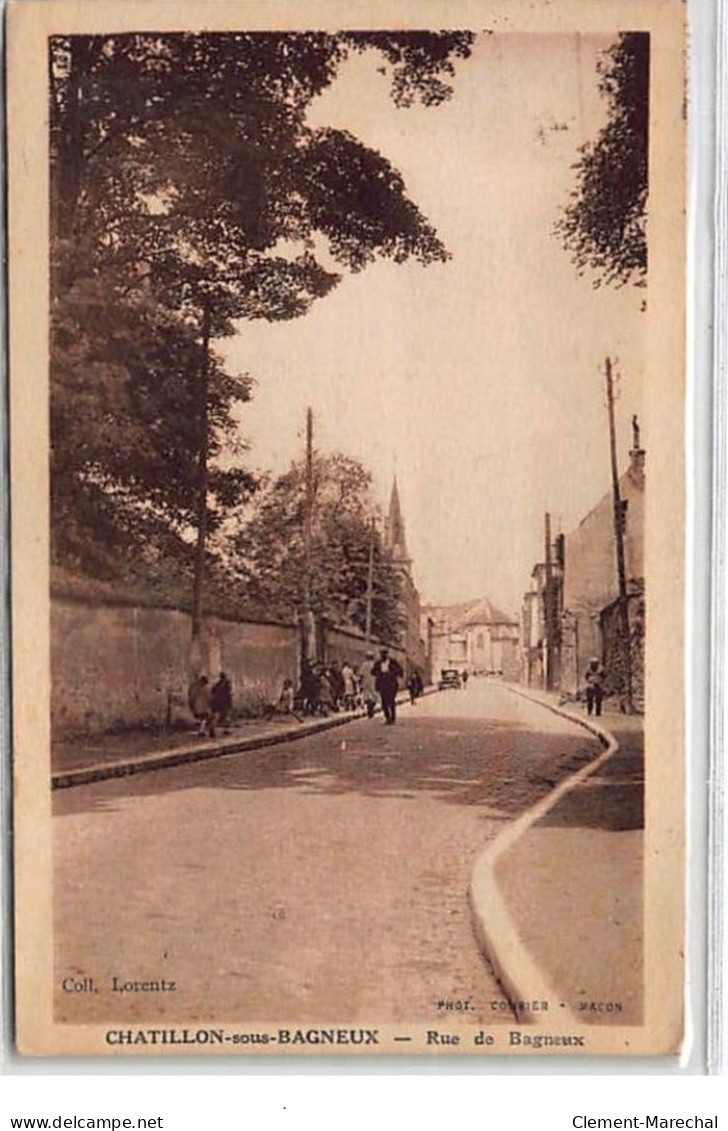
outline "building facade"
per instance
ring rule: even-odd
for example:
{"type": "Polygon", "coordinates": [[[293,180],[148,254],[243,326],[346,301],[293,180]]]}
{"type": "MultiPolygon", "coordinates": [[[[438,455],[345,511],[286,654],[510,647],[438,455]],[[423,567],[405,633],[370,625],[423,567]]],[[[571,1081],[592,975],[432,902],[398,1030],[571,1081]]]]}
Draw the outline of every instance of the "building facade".
{"type": "Polygon", "coordinates": [[[645,583],[644,576],[645,451],[640,444],[636,419],[633,423],[633,441],[628,469],[619,479],[619,512],[625,565],[626,601],[621,600],[617,565],[616,510],[614,491],[607,492],[574,530],[551,541],[547,533],[547,560],[534,566],[529,589],[524,595],[521,629],[522,681],[531,686],[559,690],[573,698],[583,691],[584,672],[591,658],[595,657],[605,666],[605,692],[629,699],[632,705],[642,710],[644,694],[645,583]],[[625,624],[629,643],[625,642],[625,624]]]}
{"type": "Polygon", "coordinates": [[[645,453],[639,444],[639,432],[636,427],[628,470],[620,477],[621,523],[625,565],[627,618],[631,655],[628,665],[620,638],[623,612],[620,597],[617,565],[614,494],[610,491],[565,539],[564,611],[565,617],[562,652],[562,690],[575,695],[581,687],[585,668],[593,656],[604,663],[608,693],[626,695],[626,679],[630,680],[630,699],[640,708],[644,698],[644,631],[645,609],[644,554],[645,453]]]}
{"type": "Polygon", "coordinates": [[[496,608],[485,598],[461,604],[445,606],[426,606],[422,612],[427,626],[428,660],[431,676],[435,681],[444,668],[454,668],[474,674],[498,675],[509,681],[517,681],[519,674],[519,622],[496,608]]]}

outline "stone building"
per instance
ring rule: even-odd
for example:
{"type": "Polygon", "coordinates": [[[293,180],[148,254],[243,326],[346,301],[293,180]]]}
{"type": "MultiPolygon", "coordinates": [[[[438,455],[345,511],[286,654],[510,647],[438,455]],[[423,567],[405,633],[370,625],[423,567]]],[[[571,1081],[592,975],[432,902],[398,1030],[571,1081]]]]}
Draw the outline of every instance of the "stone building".
{"type": "MultiPolygon", "coordinates": [[[[620,607],[615,538],[614,499],[611,489],[565,539],[564,611],[562,655],[562,690],[574,695],[581,686],[584,669],[593,655],[604,662],[607,678],[607,690],[612,693],[623,690],[624,651],[619,642],[620,607]]],[[[645,606],[644,559],[645,451],[640,445],[639,430],[635,420],[629,466],[619,480],[631,653],[632,696],[636,706],[641,706],[644,694],[644,628],[645,606]]]]}
{"type": "Polygon", "coordinates": [[[547,689],[559,688],[561,680],[561,652],[562,634],[564,570],[563,566],[564,542],[562,535],[550,546],[549,561],[537,563],[532,570],[530,586],[524,595],[521,618],[521,680],[529,686],[547,689]]]}
{"type": "Polygon", "coordinates": [[[428,661],[433,679],[437,679],[443,668],[456,668],[461,671],[466,670],[473,674],[498,675],[515,682],[519,674],[518,648],[519,636],[519,624],[517,620],[500,611],[486,598],[445,606],[425,606],[423,610],[428,646],[428,661]]]}
{"type": "Polygon", "coordinates": [[[628,670],[633,705],[641,709],[644,697],[644,648],[645,612],[644,557],[645,451],[640,444],[639,428],[635,418],[628,468],[619,479],[619,489],[627,591],[627,615],[629,627],[629,667],[623,640],[622,604],[619,597],[613,490],[608,491],[572,532],[557,537],[550,545],[550,563],[540,562],[533,568],[529,590],[524,595],[521,628],[522,681],[536,687],[557,689],[573,697],[583,690],[583,673],[591,657],[597,657],[605,666],[607,694],[625,695],[628,670]]]}

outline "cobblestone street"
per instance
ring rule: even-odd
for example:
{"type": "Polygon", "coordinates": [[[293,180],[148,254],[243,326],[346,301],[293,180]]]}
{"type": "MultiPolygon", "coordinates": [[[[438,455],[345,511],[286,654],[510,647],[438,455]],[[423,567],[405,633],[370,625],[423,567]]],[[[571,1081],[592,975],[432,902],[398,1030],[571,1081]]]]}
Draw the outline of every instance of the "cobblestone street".
{"type": "Polygon", "coordinates": [[[364,720],[285,746],[55,793],[56,961],[55,1007],[58,1019],[75,1022],[110,1021],[437,1021],[445,1001],[465,1003],[474,1025],[512,1020],[472,932],[466,893],[475,856],[505,824],[550,790],[556,781],[599,754],[599,744],[571,723],[493,683],[480,680],[401,709],[397,726],[386,729],[380,719],[364,720]]]}

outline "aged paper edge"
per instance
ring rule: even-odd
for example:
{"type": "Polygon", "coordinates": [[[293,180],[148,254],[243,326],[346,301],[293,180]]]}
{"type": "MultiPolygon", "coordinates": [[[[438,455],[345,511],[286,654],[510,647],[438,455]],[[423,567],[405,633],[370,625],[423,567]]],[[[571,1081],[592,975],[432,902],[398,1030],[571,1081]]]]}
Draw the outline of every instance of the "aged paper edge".
{"type": "MultiPolygon", "coordinates": [[[[610,33],[623,29],[651,31],[650,277],[644,419],[652,440],[646,518],[646,573],[650,595],[647,645],[645,923],[645,1024],[638,1028],[587,1027],[586,1055],[677,1054],[683,1037],[685,906],[684,606],[685,198],[684,41],[684,6],[676,0],[623,0],[531,4],[516,2],[344,3],[210,3],[131,2],[124,5],[21,0],[8,7],[8,159],[9,175],[12,645],[15,839],[15,976],[18,1050],[32,1055],[113,1054],[103,1039],[106,1026],[79,1026],[55,1023],[52,1011],[53,956],[51,868],[49,661],[47,298],[48,260],[48,175],[45,41],[50,34],[132,30],[275,30],[403,27],[464,28],[506,31],[610,33]]],[[[382,1053],[401,1052],[391,1040],[395,1027],[380,1027],[382,1053]]],[[[193,1046],[184,1052],[216,1053],[211,1046],[193,1046]]],[[[406,1049],[409,1054],[427,1051],[415,1044],[406,1049]]]]}

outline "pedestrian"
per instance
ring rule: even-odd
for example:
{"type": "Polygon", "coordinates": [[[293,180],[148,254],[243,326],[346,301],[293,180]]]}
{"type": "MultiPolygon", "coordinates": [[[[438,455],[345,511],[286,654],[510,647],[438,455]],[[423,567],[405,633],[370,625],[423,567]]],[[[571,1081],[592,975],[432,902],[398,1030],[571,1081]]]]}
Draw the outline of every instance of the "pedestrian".
{"type": "Polygon", "coordinates": [[[289,678],[285,678],[283,682],[277,706],[277,708],[282,714],[293,716],[299,723],[303,722],[302,714],[305,710],[305,705],[301,692],[297,697],[293,679],[289,678]]]}
{"type": "Polygon", "coordinates": [[[300,693],[300,697],[303,713],[312,716],[318,712],[320,685],[318,674],[308,660],[304,660],[302,666],[300,693]]]}
{"type": "Polygon", "coordinates": [[[464,691],[467,687],[467,683],[469,678],[469,673],[467,669],[464,669],[462,673],[462,687],[464,691]]]}
{"type": "Polygon", "coordinates": [[[289,678],[285,678],[282,687],[279,699],[279,706],[282,713],[287,714],[294,712],[294,686],[293,681],[289,678]]]}
{"type": "Polygon", "coordinates": [[[413,706],[421,694],[422,694],[423,686],[422,680],[418,670],[414,668],[411,674],[407,684],[410,696],[410,702],[413,706]]]}
{"type": "Polygon", "coordinates": [[[193,679],[188,690],[188,703],[193,716],[199,724],[198,734],[202,736],[208,733],[210,737],[215,737],[214,719],[212,711],[211,693],[207,677],[203,673],[193,679]]]}
{"type": "Polygon", "coordinates": [[[341,670],[341,675],[343,683],[343,705],[345,710],[353,710],[355,705],[356,697],[356,681],[355,674],[348,660],[344,660],[341,670]]]}
{"type": "Polygon", "coordinates": [[[338,711],[342,703],[345,692],[345,682],[337,661],[332,660],[326,673],[330,684],[333,698],[333,706],[334,710],[338,711]]]}
{"type": "Polygon", "coordinates": [[[588,715],[601,716],[603,695],[604,670],[597,657],[591,657],[585,673],[587,709],[588,715]]]}
{"type": "Polygon", "coordinates": [[[366,651],[364,660],[359,667],[359,681],[361,694],[365,707],[367,713],[367,717],[372,718],[375,712],[378,698],[377,693],[376,682],[374,674],[374,653],[370,651],[366,651]]]}
{"type": "Polygon", "coordinates": [[[226,673],[221,671],[218,678],[211,690],[211,707],[214,723],[218,723],[224,731],[227,727],[232,707],[232,688],[230,680],[226,673]]]}
{"type": "Polygon", "coordinates": [[[388,648],[384,647],[380,650],[380,656],[374,665],[373,670],[375,685],[381,699],[386,724],[393,725],[396,720],[396,698],[400,680],[403,676],[403,669],[396,659],[390,657],[388,648]]]}
{"type": "Polygon", "coordinates": [[[319,682],[317,712],[326,718],[330,711],[336,711],[336,706],[335,693],[329,673],[322,664],[317,669],[317,674],[319,682]]]}

